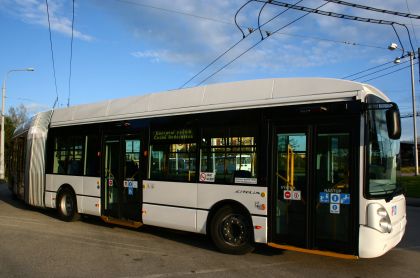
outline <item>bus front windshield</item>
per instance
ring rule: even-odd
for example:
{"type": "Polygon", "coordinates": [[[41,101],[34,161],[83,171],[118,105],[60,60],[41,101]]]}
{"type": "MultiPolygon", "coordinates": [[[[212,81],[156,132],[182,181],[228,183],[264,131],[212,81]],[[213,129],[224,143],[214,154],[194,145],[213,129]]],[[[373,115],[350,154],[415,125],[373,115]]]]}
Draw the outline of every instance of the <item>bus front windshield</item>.
{"type": "MultiPolygon", "coordinates": [[[[368,153],[368,176],[367,195],[373,198],[391,198],[401,191],[396,182],[397,159],[400,149],[399,140],[394,140],[389,138],[388,133],[386,119],[386,109],[373,109],[368,111],[368,130],[369,134],[368,153]]],[[[368,96],[368,103],[384,103],[384,101],[374,96],[368,96]]]]}

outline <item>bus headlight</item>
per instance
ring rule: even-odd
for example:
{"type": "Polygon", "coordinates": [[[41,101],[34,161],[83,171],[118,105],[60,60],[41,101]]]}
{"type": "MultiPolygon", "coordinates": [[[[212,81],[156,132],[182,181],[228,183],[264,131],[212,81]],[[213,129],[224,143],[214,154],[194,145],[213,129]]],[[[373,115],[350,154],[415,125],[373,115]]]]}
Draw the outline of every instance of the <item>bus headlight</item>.
{"type": "Polygon", "coordinates": [[[390,218],[387,211],[386,210],[382,205],[375,203],[371,204],[369,204],[367,210],[367,225],[371,228],[375,229],[383,233],[391,233],[392,229],[392,226],[390,218]]]}

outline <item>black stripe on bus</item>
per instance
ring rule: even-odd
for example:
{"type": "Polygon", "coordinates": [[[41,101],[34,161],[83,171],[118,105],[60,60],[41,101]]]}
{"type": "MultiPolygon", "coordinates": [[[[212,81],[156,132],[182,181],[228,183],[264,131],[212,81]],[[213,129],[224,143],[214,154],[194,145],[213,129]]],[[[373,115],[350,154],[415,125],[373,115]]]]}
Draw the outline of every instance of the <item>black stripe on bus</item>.
{"type": "MultiPolygon", "coordinates": [[[[210,211],[210,209],[199,208],[189,207],[181,206],[171,205],[156,203],[143,202],[143,204],[153,205],[158,206],[169,207],[185,209],[189,209],[205,211],[210,211]]],[[[251,216],[266,217],[267,217],[267,215],[259,214],[251,214],[251,216]]]]}
{"type": "MultiPolygon", "coordinates": [[[[76,196],[87,197],[96,198],[100,199],[102,197],[98,196],[88,195],[80,194],[76,194],[76,196]]],[[[57,192],[55,191],[45,190],[45,192],[53,193],[57,194],[57,192]]]]}

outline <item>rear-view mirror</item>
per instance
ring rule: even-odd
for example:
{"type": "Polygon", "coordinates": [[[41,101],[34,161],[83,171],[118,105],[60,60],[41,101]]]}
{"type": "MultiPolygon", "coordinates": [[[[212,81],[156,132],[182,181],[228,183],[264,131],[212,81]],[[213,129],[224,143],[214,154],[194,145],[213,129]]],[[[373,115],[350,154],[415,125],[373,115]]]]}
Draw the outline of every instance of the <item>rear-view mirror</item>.
{"type": "Polygon", "coordinates": [[[395,140],[400,139],[401,135],[401,123],[399,109],[395,107],[390,107],[386,112],[386,118],[388,133],[388,135],[390,138],[395,140]]]}

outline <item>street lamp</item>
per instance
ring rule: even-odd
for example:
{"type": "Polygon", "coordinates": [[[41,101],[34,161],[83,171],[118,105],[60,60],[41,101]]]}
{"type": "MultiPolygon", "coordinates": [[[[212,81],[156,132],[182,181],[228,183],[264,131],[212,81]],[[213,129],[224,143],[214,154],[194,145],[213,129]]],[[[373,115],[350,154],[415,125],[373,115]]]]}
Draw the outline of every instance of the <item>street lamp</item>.
{"type": "Polygon", "coordinates": [[[4,131],[4,127],[5,115],[4,111],[5,107],[6,85],[6,81],[9,74],[13,72],[20,71],[34,71],[34,69],[32,68],[25,68],[23,69],[14,69],[10,70],[6,73],[3,81],[2,90],[2,99],[1,120],[1,130],[0,141],[1,139],[0,146],[0,180],[4,180],[5,176],[5,172],[4,153],[5,140],[4,131]]]}
{"type": "MultiPolygon", "coordinates": [[[[412,100],[413,122],[413,137],[414,149],[415,175],[417,176],[419,175],[418,154],[418,148],[417,135],[416,114],[417,116],[416,109],[415,87],[414,74],[414,63],[415,55],[414,51],[408,52],[408,54],[410,58],[411,78],[412,96],[412,100]]],[[[397,44],[393,43],[387,48],[390,50],[394,50],[398,48],[397,44]]],[[[396,58],[394,62],[395,63],[399,63],[401,58],[396,58]]],[[[407,56],[403,54],[402,58],[407,56]]],[[[419,57],[420,55],[420,48],[419,50],[419,57]]]]}

